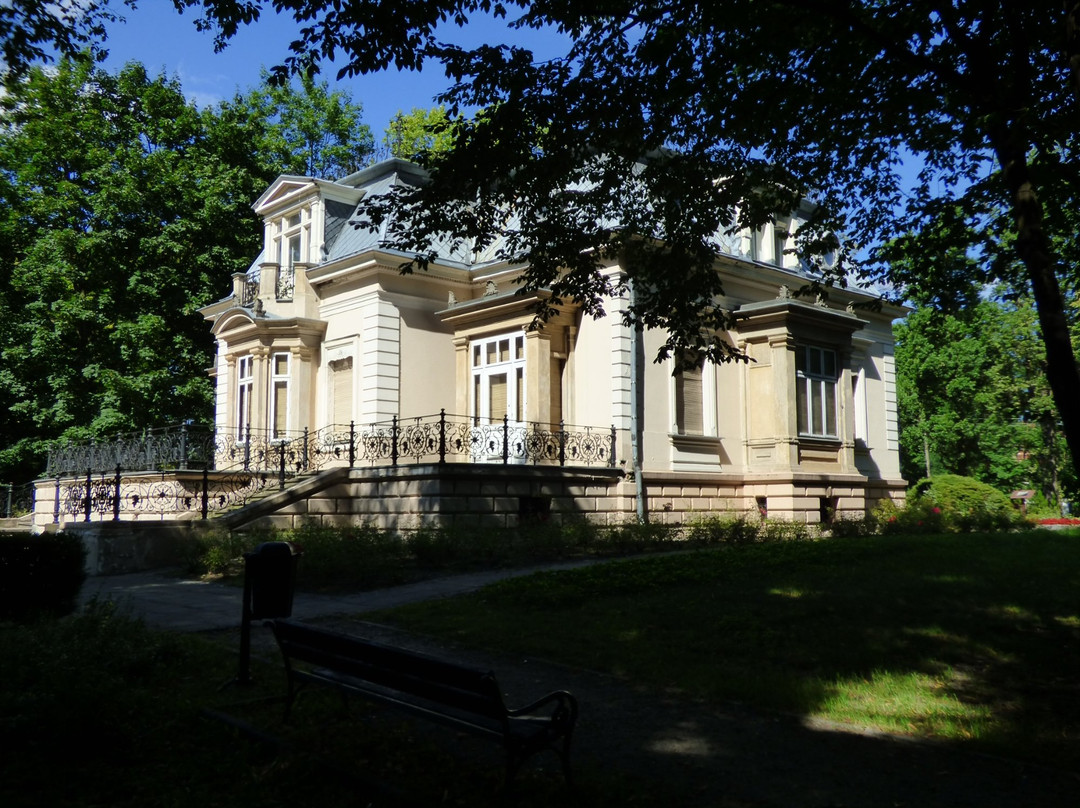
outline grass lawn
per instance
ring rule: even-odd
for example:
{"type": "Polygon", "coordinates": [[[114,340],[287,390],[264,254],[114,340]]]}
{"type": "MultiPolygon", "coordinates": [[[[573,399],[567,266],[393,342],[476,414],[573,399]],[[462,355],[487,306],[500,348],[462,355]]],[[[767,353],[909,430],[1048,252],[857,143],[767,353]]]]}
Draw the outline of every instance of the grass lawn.
{"type": "Polygon", "coordinates": [[[708,699],[731,700],[894,732],[967,744],[979,749],[1080,771],[1080,536],[1042,531],[1022,534],[905,536],[768,544],[621,561],[578,570],[543,573],[490,586],[471,596],[395,610],[375,618],[480,647],[547,658],[708,699]]]}
{"type": "MultiPolygon", "coordinates": [[[[1040,532],[1031,534],[894,537],[760,544],[626,560],[499,583],[470,596],[386,612],[377,619],[479,646],[615,673],[637,684],[674,689],[702,699],[725,699],[959,743],[1080,772],[1080,535],[1040,532]]],[[[83,615],[25,625],[0,622],[0,806],[199,808],[257,806],[397,805],[397,797],[382,790],[386,783],[425,796],[421,804],[498,805],[501,765],[479,766],[470,752],[465,765],[414,722],[353,709],[346,721],[333,694],[310,693],[288,727],[280,723],[280,704],[241,704],[237,701],[279,695],[285,684],[277,657],[254,660],[255,688],[221,688],[236,672],[235,642],[152,630],[99,605],[83,615]],[[205,717],[206,708],[224,712],[280,739],[287,749],[274,754],[236,726],[205,717]]],[[[609,807],[649,801],[619,772],[595,772],[569,794],[557,773],[523,770],[518,806],[609,807]]]]}

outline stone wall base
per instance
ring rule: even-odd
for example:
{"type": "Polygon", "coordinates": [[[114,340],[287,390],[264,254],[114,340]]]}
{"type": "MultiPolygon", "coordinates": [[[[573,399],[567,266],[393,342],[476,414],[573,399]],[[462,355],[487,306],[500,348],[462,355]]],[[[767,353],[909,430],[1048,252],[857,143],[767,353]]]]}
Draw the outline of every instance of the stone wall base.
{"type": "Polygon", "coordinates": [[[91,576],[120,574],[180,565],[196,543],[199,531],[210,528],[212,522],[204,526],[190,522],[161,522],[153,524],[121,521],[110,522],[73,523],[65,526],[65,532],[80,537],[87,551],[86,572],[91,576]]]}
{"type": "MultiPolygon", "coordinates": [[[[391,530],[413,530],[425,527],[505,528],[538,521],[556,524],[585,520],[598,525],[618,525],[636,520],[636,491],[634,482],[618,470],[573,470],[542,467],[484,466],[475,464],[344,470],[319,488],[312,480],[305,491],[283,490],[227,518],[233,528],[293,528],[308,520],[325,525],[366,525],[391,530]]],[[[668,474],[644,477],[649,522],[679,525],[712,515],[749,515],[818,524],[837,518],[860,518],[883,498],[902,504],[906,485],[903,481],[870,482],[855,474],[846,479],[809,475],[799,478],[746,478],[735,475],[668,474]]]]}

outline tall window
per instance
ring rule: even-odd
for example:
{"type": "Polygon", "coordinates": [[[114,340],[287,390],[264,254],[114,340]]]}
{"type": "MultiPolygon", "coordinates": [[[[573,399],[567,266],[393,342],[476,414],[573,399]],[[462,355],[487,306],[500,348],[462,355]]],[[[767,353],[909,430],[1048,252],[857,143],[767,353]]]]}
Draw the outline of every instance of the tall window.
{"type": "Polygon", "coordinates": [[[288,421],[289,357],[289,353],[276,353],[272,355],[271,365],[270,418],[272,439],[285,439],[288,421]]]}
{"type": "Polygon", "coordinates": [[[302,262],[304,230],[302,216],[299,212],[286,218],[283,223],[278,247],[279,253],[278,259],[279,267],[276,288],[276,296],[278,300],[292,300],[295,288],[295,277],[296,265],[302,262]]]}
{"type": "Polygon", "coordinates": [[[247,439],[247,430],[250,425],[253,378],[253,358],[249,355],[237,358],[236,424],[238,440],[243,441],[247,439]]]}
{"type": "Polygon", "coordinates": [[[495,337],[474,342],[472,346],[473,399],[472,406],[474,419],[500,421],[506,416],[511,422],[520,422],[524,420],[525,404],[524,376],[525,372],[524,335],[518,334],[495,337]]]}
{"type": "Polygon", "coordinates": [[[695,365],[684,364],[674,377],[675,389],[675,417],[676,433],[682,435],[703,435],[705,430],[704,411],[703,359],[699,357],[695,365]]]}
{"type": "Polygon", "coordinates": [[[778,225],[772,229],[773,239],[773,263],[777,266],[784,267],[786,262],[786,257],[784,252],[787,248],[788,236],[788,232],[787,227],[778,225]]]}
{"type": "Polygon", "coordinates": [[[832,350],[809,346],[800,346],[796,353],[796,379],[799,434],[812,437],[837,438],[837,405],[836,401],[838,369],[836,353],[832,350]]]}

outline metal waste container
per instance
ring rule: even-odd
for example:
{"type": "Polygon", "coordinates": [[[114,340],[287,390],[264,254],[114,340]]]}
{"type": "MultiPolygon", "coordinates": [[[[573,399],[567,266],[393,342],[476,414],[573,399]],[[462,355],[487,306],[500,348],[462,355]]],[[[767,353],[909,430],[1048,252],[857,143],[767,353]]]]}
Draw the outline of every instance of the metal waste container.
{"type": "Polygon", "coordinates": [[[299,547],[289,542],[277,541],[260,543],[252,552],[244,554],[245,564],[245,588],[250,594],[250,619],[259,620],[291,617],[298,561],[302,552],[299,547]]]}

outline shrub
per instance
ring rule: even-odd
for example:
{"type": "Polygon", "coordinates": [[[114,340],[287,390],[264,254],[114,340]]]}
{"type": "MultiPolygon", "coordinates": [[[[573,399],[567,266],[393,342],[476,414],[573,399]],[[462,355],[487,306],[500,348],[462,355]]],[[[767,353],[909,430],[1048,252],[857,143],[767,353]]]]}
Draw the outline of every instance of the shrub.
{"type": "Polygon", "coordinates": [[[363,587],[401,583],[405,578],[403,565],[409,549],[397,534],[370,525],[326,526],[307,521],[299,528],[281,533],[277,538],[297,545],[304,552],[299,564],[298,583],[313,588],[348,585],[363,587]]]}
{"type": "Polygon", "coordinates": [[[752,521],[743,516],[729,515],[722,516],[709,516],[691,523],[688,527],[687,538],[694,542],[707,545],[720,544],[748,544],[758,540],[761,523],[756,519],[752,521]]]}
{"type": "Polygon", "coordinates": [[[0,534],[0,619],[23,621],[45,616],[59,616],[70,614],[76,607],[78,595],[86,576],[85,570],[86,552],[81,540],[73,535],[62,533],[38,536],[26,534],[0,534]]]}
{"type": "Polygon", "coordinates": [[[833,538],[858,538],[875,535],[880,531],[880,525],[871,511],[860,517],[852,516],[842,516],[835,519],[828,528],[833,538]]]}
{"type": "Polygon", "coordinates": [[[268,533],[234,533],[222,530],[197,535],[191,555],[186,559],[185,565],[189,573],[206,573],[218,575],[240,575],[243,571],[243,554],[251,550],[263,540],[271,540],[268,533]]]}
{"type": "Polygon", "coordinates": [[[945,474],[922,480],[914,486],[915,499],[910,505],[924,510],[936,508],[942,516],[943,528],[952,532],[973,532],[1008,529],[1022,523],[1023,517],[1014,507],[1008,496],[989,485],[971,478],[945,474]]]}
{"type": "Polygon", "coordinates": [[[600,540],[604,550],[617,553],[635,553],[658,549],[673,542],[677,535],[677,528],[670,525],[651,523],[642,524],[635,521],[616,526],[609,529],[602,535],[600,540]]]}
{"type": "Polygon", "coordinates": [[[804,541],[814,537],[810,526],[803,522],[780,519],[767,519],[760,523],[759,534],[759,540],[763,542],[804,541]]]}

